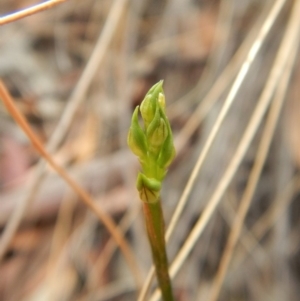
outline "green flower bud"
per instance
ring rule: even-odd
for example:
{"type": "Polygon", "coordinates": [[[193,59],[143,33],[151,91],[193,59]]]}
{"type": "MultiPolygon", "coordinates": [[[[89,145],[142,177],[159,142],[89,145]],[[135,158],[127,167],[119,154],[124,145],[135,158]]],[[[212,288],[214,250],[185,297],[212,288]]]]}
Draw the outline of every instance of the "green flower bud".
{"type": "Polygon", "coordinates": [[[142,102],[140,108],[141,113],[144,123],[146,130],[153,119],[155,115],[156,108],[156,104],[153,100],[151,96],[152,95],[147,95],[142,102]]]}
{"type": "Polygon", "coordinates": [[[161,116],[161,110],[157,104],[155,115],[146,131],[146,133],[148,144],[149,152],[156,157],[159,155],[160,149],[168,134],[167,129],[167,127],[164,120],[161,116]]]}
{"type": "Polygon", "coordinates": [[[128,145],[134,154],[138,156],[141,160],[147,155],[147,150],[148,148],[145,134],[139,123],[138,118],[138,113],[139,107],[137,106],[133,114],[132,118],[131,125],[128,135],[127,141],[128,145]]]}
{"type": "Polygon", "coordinates": [[[163,118],[159,117],[155,125],[156,126],[151,128],[152,124],[153,126],[153,121],[150,125],[147,132],[147,136],[149,148],[150,153],[155,154],[153,155],[158,156],[160,152],[162,146],[164,142],[168,135],[167,126],[163,118]]]}
{"type": "Polygon", "coordinates": [[[158,201],[161,188],[161,183],[155,179],[151,178],[147,178],[144,174],[140,173],[139,173],[137,178],[137,182],[136,185],[139,192],[140,199],[145,202],[148,203],[154,203],[158,201]]]}
{"type": "Polygon", "coordinates": [[[144,121],[145,127],[147,129],[149,125],[152,121],[155,115],[159,97],[159,93],[163,95],[163,91],[162,87],[163,81],[161,81],[156,84],[149,90],[141,104],[140,111],[141,109],[141,114],[144,121]]]}
{"type": "Polygon", "coordinates": [[[169,122],[166,117],[165,114],[162,114],[162,117],[165,122],[168,134],[160,150],[160,153],[157,161],[158,165],[162,168],[166,168],[170,165],[174,158],[176,154],[176,152],[174,146],[172,132],[169,122]]]}
{"type": "Polygon", "coordinates": [[[158,97],[159,93],[163,93],[163,87],[162,89],[163,81],[164,80],[160,80],[159,82],[152,86],[146,95],[146,96],[151,94],[154,99],[158,99],[158,97]]]}
{"type": "Polygon", "coordinates": [[[141,127],[138,120],[139,107],[136,108],[133,114],[131,125],[128,136],[128,144],[131,149],[138,157],[142,166],[143,172],[138,175],[137,184],[137,188],[139,192],[141,200],[145,202],[152,203],[158,200],[161,187],[161,183],[167,173],[167,169],[175,155],[175,149],[173,143],[172,131],[168,120],[165,113],[165,97],[162,87],[163,81],[160,81],[149,90],[140,106],[141,115],[144,122],[144,128],[141,127]]]}
{"type": "Polygon", "coordinates": [[[163,93],[159,93],[158,102],[163,111],[164,112],[165,112],[165,108],[166,106],[165,101],[165,97],[163,93]]]}
{"type": "Polygon", "coordinates": [[[171,136],[169,135],[161,148],[160,153],[157,160],[158,165],[162,168],[166,168],[170,165],[174,158],[176,154],[176,152],[173,144],[173,140],[171,136]]]}

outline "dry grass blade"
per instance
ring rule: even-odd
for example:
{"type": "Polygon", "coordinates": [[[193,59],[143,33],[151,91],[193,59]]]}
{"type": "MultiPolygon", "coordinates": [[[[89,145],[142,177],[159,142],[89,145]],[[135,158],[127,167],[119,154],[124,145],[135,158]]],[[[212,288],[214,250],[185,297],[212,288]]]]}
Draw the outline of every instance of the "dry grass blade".
{"type": "MultiPolygon", "coordinates": [[[[260,48],[267,35],[285,2],[284,0],[280,0],[275,2],[257,37],[249,51],[246,59],[242,66],[224,103],[216,121],[205,143],[202,151],[197,161],[186,186],[176,208],[166,232],[166,241],[168,241],[177,223],[185,205],[188,197],[194,184],[203,163],[216,136],[228,112],[239,89],[248,71],[260,48]]],[[[198,222],[190,234],[188,239],[176,258],[172,266],[171,273],[172,277],[176,273],[198,237],[197,231],[201,232],[210,218],[216,207],[220,197],[225,189],[224,182],[223,180],[221,191],[217,187],[216,192],[221,194],[219,196],[215,193],[208,205],[201,216],[201,224],[199,228],[200,222],[198,222]]],[[[151,300],[157,300],[158,296],[159,296],[157,291],[151,300]]],[[[144,300],[144,296],[140,296],[138,300],[144,300]]],[[[143,294],[145,290],[143,286],[142,290],[143,294]]],[[[235,170],[232,170],[232,176],[235,170]]]]}
{"type": "MultiPolygon", "coordinates": [[[[262,26],[263,21],[269,18],[265,12],[253,27],[245,39],[245,40],[225,67],[223,71],[219,74],[212,86],[208,92],[201,101],[195,111],[191,115],[186,123],[180,131],[175,140],[177,153],[181,152],[187,142],[202,122],[209,111],[232,81],[240,66],[245,59],[250,48],[257,39],[257,33],[262,26]]],[[[201,79],[197,85],[189,94],[178,100],[175,105],[171,105],[170,110],[171,116],[181,114],[182,109],[180,105],[188,101],[190,97],[194,96],[199,90],[198,86],[202,86],[201,79]]]]}
{"type": "Polygon", "coordinates": [[[255,162],[250,175],[249,180],[239,206],[224,252],[221,259],[219,268],[213,282],[210,296],[207,300],[211,301],[215,301],[218,299],[222,284],[224,280],[234,249],[243,226],[244,220],[248,211],[264,165],[274,133],[275,129],[283,103],[290,76],[294,65],[296,51],[297,51],[299,20],[298,16],[300,13],[300,1],[296,1],[294,9],[286,33],[281,45],[276,62],[275,64],[281,62],[287,62],[285,67],[276,93],[269,114],[261,139],[255,162]]]}
{"type": "Polygon", "coordinates": [[[118,230],[132,251],[141,274],[139,288],[120,247],[102,222],[38,152],[0,100],[0,276],[0,301],[117,300],[162,300],[145,232],[145,222],[137,196],[135,177],[140,161],[128,149],[126,141],[131,114],[153,83],[163,78],[168,102],[167,112],[175,134],[176,159],[168,171],[162,192],[164,214],[166,223],[161,237],[165,238],[170,261],[166,268],[169,272],[176,300],[221,301],[265,301],[298,300],[300,275],[300,155],[300,106],[300,78],[299,41],[300,21],[293,25],[294,35],[286,37],[291,20],[298,0],[250,1],[220,0],[177,1],[115,0],[111,1],[77,0],[60,2],[56,0],[3,0],[0,5],[0,18],[42,4],[57,3],[54,7],[3,25],[0,62],[0,77],[13,102],[50,157],[90,196],[90,200],[115,222],[118,230]],[[288,72],[290,76],[282,104],[277,97],[288,72]],[[286,49],[282,57],[277,58],[283,44],[286,49]]]}
{"type": "Polygon", "coordinates": [[[71,230],[72,220],[72,214],[75,208],[76,202],[72,202],[73,193],[71,191],[67,191],[61,204],[58,213],[57,220],[55,224],[54,231],[51,244],[49,259],[47,277],[50,278],[52,270],[55,266],[55,263],[63,247],[64,242],[67,241],[68,234],[71,230]]]}
{"type": "MultiPolygon", "coordinates": [[[[271,94],[274,87],[267,86],[264,94],[259,102],[243,137],[232,160],[225,173],[203,213],[191,233],[189,237],[196,240],[195,234],[199,231],[200,234],[214,211],[222,195],[230,181],[251,141],[256,130],[269,103],[271,94]]],[[[262,43],[265,36],[272,25],[284,3],[284,1],[277,1],[274,5],[270,13],[269,17],[266,21],[260,33],[259,38],[255,42],[249,53],[247,62],[243,66],[241,70],[242,77],[237,77],[236,85],[240,83],[246,72],[249,67],[249,60],[254,59],[255,55],[262,43]]],[[[177,270],[179,261],[175,260],[173,271],[177,270]]],[[[188,250],[182,247],[180,254],[182,255],[188,250]]],[[[234,87],[228,97],[235,92],[237,87],[234,87]]],[[[190,179],[198,174],[193,172],[190,179]]],[[[185,189],[188,196],[188,194],[192,186],[192,184],[189,190],[185,189]]],[[[186,242],[185,246],[187,247],[190,243],[186,242]]],[[[167,232],[171,232],[169,227],[167,232]]],[[[189,181],[187,185],[188,186],[190,181],[189,181]]],[[[195,170],[197,165],[196,163],[195,170]]]]}
{"type": "Polygon", "coordinates": [[[121,16],[124,11],[126,4],[128,0],[115,0],[112,4],[107,20],[101,33],[91,56],[86,67],[83,72],[81,77],[74,90],[70,98],[69,103],[65,110],[65,114],[64,114],[59,122],[57,129],[54,133],[49,144],[49,149],[52,150],[61,140],[66,132],[66,130],[70,125],[76,110],[79,104],[83,101],[89,87],[99,67],[99,64],[102,62],[117,26],[119,22],[121,16]]]}
{"type": "Polygon", "coordinates": [[[11,241],[14,236],[23,217],[28,207],[30,206],[36,192],[37,192],[38,188],[44,177],[45,162],[41,161],[38,165],[37,169],[28,188],[27,193],[24,199],[19,200],[15,209],[6,225],[2,234],[0,238],[0,263],[8,248],[11,241]]]}
{"type": "MultiPolygon", "coordinates": [[[[243,226],[241,230],[240,239],[241,250],[247,253],[248,254],[250,254],[253,246],[258,246],[257,251],[259,254],[260,258],[264,258],[268,261],[268,257],[266,252],[263,247],[260,246],[256,236],[244,225],[243,226]]],[[[226,221],[227,225],[231,228],[233,227],[234,220],[236,215],[236,210],[231,202],[225,201],[221,203],[220,204],[220,212],[222,216],[226,221]]],[[[236,205],[237,201],[236,197],[234,197],[234,198],[234,202],[236,205]]]]}
{"type": "MultiPolygon", "coordinates": [[[[87,285],[89,288],[93,288],[97,282],[97,278],[101,275],[102,275],[104,271],[107,267],[113,255],[117,248],[115,242],[111,237],[103,249],[102,253],[100,254],[95,263],[93,267],[93,268],[89,274],[87,281],[87,285]]],[[[127,211],[127,212],[120,222],[119,224],[119,228],[121,229],[123,233],[126,233],[139,213],[140,213],[140,208],[138,207],[134,207],[127,211]]]]}
{"type": "MultiPolygon", "coordinates": [[[[103,60],[105,54],[116,29],[120,17],[124,10],[127,0],[115,0],[110,10],[107,20],[101,33],[98,39],[95,47],[86,67],[68,102],[63,114],[47,145],[47,149],[51,152],[55,151],[65,135],[72,121],[74,115],[78,107],[83,101],[88,88],[92,81],[99,65],[103,60]]],[[[24,198],[19,203],[14,211],[1,236],[0,243],[0,262],[3,257],[23,217],[26,210],[30,205],[31,201],[34,197],[38,188],[42,182],[45,174],[45,165],[43,161],[40,161],[35,174],[28,188],[24,198]]]]}
{"type": "Polygon", "coordinates": [[[252,254],[259,245],[258,243],[267,232],[271,229],[274,224],[286,209],[293,199],[300,191],[300,179],[299,175],[294,177],[287,185],[274,201],[271,207],[254,225],[250,230],[253,235],[256,239],[250,242],[247,247],[247,255],[244,251],[237,254],[237,258],[235,260],[233,270],[237,269],[242,263],[248,254],[252,254]]]}
{"type": "Polygon", "coordinates": [[[48,152],[45,150],[42,144],[34,133],[33,133],[25,119],[15,106],[11,98],[2,82],[0,80],[0,95],[8,111],[14,119],[26,134],[35,148],[38,152],[47,162],[65,181],[80,197],[87,207],[93,211],[99,219],[106,227],[112,236],[113,236],[123,253],[135,278],[137,285],[140,286],[141,280],[139,269],[135,260],[132,252],[130,247],[119,230],[117,226],[114,222],[111,217],[105,214],[100,207],[95,204],[91,198],[88,193],[79,186],[68,174],[62,167],[55,163],[55,162],[48,152]]]}
{"type": "Polygon", "coordinates": [[[35,5],[29,8],[21,10],[21,11],[14,13],[8,15],[0,18],[0,25],[4,25],[18,20],[26,17],[40,12],[51,8],[57,5],[67,1],[68,0],[50,0],[43,3],[35,5]]]}
{"type": "Polygon", "coordinates": [[[268,231],[282,213],[287,206],[287,203],[291,202],[293,198],[300,190],[300,175],[293,178],[287,187],[283,192],[278,198],[274,200],[274,206],[271,207],[269,211],[264,214],[256,223],[251,230],[255,236],[259,239],[268,231]]]}
{"type": "Polygon", "coordinates": [[[233,102],[234,98],[248,71],[250,66],[254,59],[260,47],[282,7],[285,2],[280,0],[276,2],[271,11],[269,16],[260,31],[257,38],[254,43],[250,50],[246,60],[242,66],[238,75],[230,91],[228,96],[225,101],[220,113],[212,129],[200,155],[197,161],[186,186],[180,199],[177,205],[174,213],[171,220],[166,233],[166,238],[168,241],[176,225],[180,215],[184,207],[191,190],[202,165],[216,136],[225,117],[233,102]]]}
{"type": "MultiPolygon", "coordinates": [[[[214,65],[216,65],[224,50],[218,48],[218,37],[222,34],[222,38],[224,41],[228,40],[232,27],[233,15],[233,1],[221,1],[218,16],[217,27],[214,33],[214,37],[212,49],[207,60],[204,70],[196,86],[185,95],[174,102],[169,107],[169,116],[171,119],[175,117],[180,116],[189,103],[198,98],[199,93],[201,93],[204,87],[208,85],[209,86],[216,68],[214,65]]],[[[226,87],[228,87],[242,61],[244,60],[245,54],[249,48],[249,37],[252,38],[252,34],[248,34],[246,40],[222,72],[218,75],[216,80],[211,84],[213,86],[201,101],[196,111],[192,113],[189,119],[180,131],[176,138],[177,153],[180,153],[184,145],[188,141],[192,134],[201,123],[209,109],[215,102],[226,87]],[[239,60],[235,58],[242,51],[243,58],[239,60]],[[189,121],[193,118],[193,122],[189,121]]]]}

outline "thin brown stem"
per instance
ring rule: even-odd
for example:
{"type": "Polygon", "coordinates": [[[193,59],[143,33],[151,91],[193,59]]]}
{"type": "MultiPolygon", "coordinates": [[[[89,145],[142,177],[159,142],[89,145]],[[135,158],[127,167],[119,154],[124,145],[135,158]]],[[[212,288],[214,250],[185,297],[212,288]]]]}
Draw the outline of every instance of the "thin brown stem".
{"type": "Polygon", "coordinates": [[[0,25],[4,25],[18,20],[26,17],[40,12],[51,8],[57,5],[67,1],[68,0],[52,0],[39,4],[35,5],[26,9],[10,14],[0,18],[0,25]]]}
{"type": "Polygon", "coordinates": [[[282,69],[281,80],[278,85],[278,88],[264,129],[259,147],[254,165],[250,174],[248,182],[240,203],[225,249],[220,262],[220,265],[212,285],[211,294],[208,300],[211,301],[217,301],[224,280],[236,245],[247,213],[261,174],[269,149],[280,113],[294,62],[297,46],[297,29],[299,25],[299,18],[297,17],[300,10],[300,1],[297,1],[294,7],[293,16],[290,21],[285,37],[282,42],[282,51],[279,51],[278,57],[281,60],[287,61],[285,68],[282,69]],[[290,50],[286,52],[286,46],[290,50]]]}
{"type": "Polygon", "coordinates": [[[151,248],[153,260],[155,267],[158,282],[161,290],[162,296],[164,301],[170,301],[174,300],[170,278],[168,270],[168,261],[167,257],[165,239],[164,235],[165,233],[165,229],[162,209],[160,199],[158,202],[152,203],[143,203],[143,207],[146,225],[147,231],[148,236],[151,248]]]}
{"type": "MultiPolygon", "coordinates": [[[[84,70],[68,101],[65,109],[56,127],[47,144],[47,148],[50,152],[54,152],[61,143],[66,134],[78,107],[85,98],[86,92],[92,81],[97,70],[103,59],[113,37],[119,23],[120,17],[124,11],[128,0],[115,0],[112,4],[104,26],[99,36],[94,49],[84,70]]],[[[25,213],[35,195],[45,176],[45,165],[42,159],[40,160],[33,178],[25,192],[24,197],[15,208],[8,222],[5,227],[0,239],[0,261],[1,261],[25,213]]]]}
{"type": "Polygon", "coordinates": [[[46,150],[41,142],[31,129],[26,120],[16,107],[12,99],[4,85],[0,79],[0,96],[4,104],[9,112],[16,122],[22,129],[26,134],[29,139],[36,150],[47,162],[65,181],[80,197],[87,207],[92,210],[103,223],[108,230],[119,246],[123,253],[135,278],[137,284],[140,286],[141,282],[141,278],[138,267],[130,247],[124,238],[117,226],[109,215],[108,215],[92,200],[90,195],[76,183],[76,181],[71,178],[66,171],[66,170],[57,164],[46,150]]]}

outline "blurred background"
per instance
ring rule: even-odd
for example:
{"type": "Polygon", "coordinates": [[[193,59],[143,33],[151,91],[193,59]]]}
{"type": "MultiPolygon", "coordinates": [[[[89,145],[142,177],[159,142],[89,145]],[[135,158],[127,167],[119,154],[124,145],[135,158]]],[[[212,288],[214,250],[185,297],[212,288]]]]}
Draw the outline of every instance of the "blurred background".
{"type": "MultiPolygon", "coordinates": [[[[173,280],[176,300],[273,301],[299,300],[300,288],[300,173],[300,63],[298,58],[299,18],[299,1],[215,0],[164,1],[152,0],[69,0],[50,9],[0,27],[0,77],[14,99],[15,103],[56,162],[63,166],[79,185],[91,194],[94,200],[119,226],[131,247],[143,284],[152,263],[140,203],[135,187],[138,164],[136,157],[129,152],[126,141],[132,112],[152,85],[163,78],[169,119],[174,133],[177,156],[170,168],[162,192],[163,208],[167,227],[184,190],[187,194],[183,212],[168,243],[169,258],[172,263],[180,249],[190,240],[190,233],[198,233],[173,280]],[[186,186],[226,103],[231,99],[230,106],[200,169],[195,172],[193,186],[186,186]],[[208,208],[212,208],[202,230],[196,229],[206,212],[208,208]],[[254,127],[252,136],[245,143],[245,133],[249,127],[254,127]],[[244,141],[244,151],[241,151],[240,141],[244,141]],[[227,167],[236,164],[231,173],[227,167]],[[218,291],[216,299],[211,296],[218,291]],[[229,259],[226,267],[226,253],[229,259]]],[[[20,128],[0,101],[0,301],[121,300],[137,300],[138,289],[130,268],[109,233],[93,212],[87,209],[80,199],[50,167],[45,164],[20,128]]],[[[2,0],[0,4],[1,17],[38,3],[32,0],[2,0]]],[[[155,280],[145,300],[152,300],[150,296],[156,286],[155,280]]]]}

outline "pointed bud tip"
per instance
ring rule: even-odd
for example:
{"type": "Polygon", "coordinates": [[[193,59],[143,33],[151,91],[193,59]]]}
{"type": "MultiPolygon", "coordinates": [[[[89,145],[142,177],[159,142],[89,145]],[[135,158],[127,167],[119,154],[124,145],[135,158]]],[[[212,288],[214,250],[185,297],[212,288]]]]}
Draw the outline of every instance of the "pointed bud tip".
{"type": "Polygon", "coordinates": [[[163,93],[163,85],[164,81],[162,80],[160,80],[155,86],[154,84],[155,88],[155,92],[156,91],[159,93],[163,93]]]}
{"type": "Polygon", "coordinates": [[[160,80],[160,81],[153,85],[149,90],[146,95],[150,95],[155,97],[157,97],[159,93],[163,93],[163,80],[160,80]]]}
{"type": "Polygon", "coordinates": [[[160,80],[157,84],[157,86],[161,88],[161,90],[163,86],[164,80],[160,80]]]}

